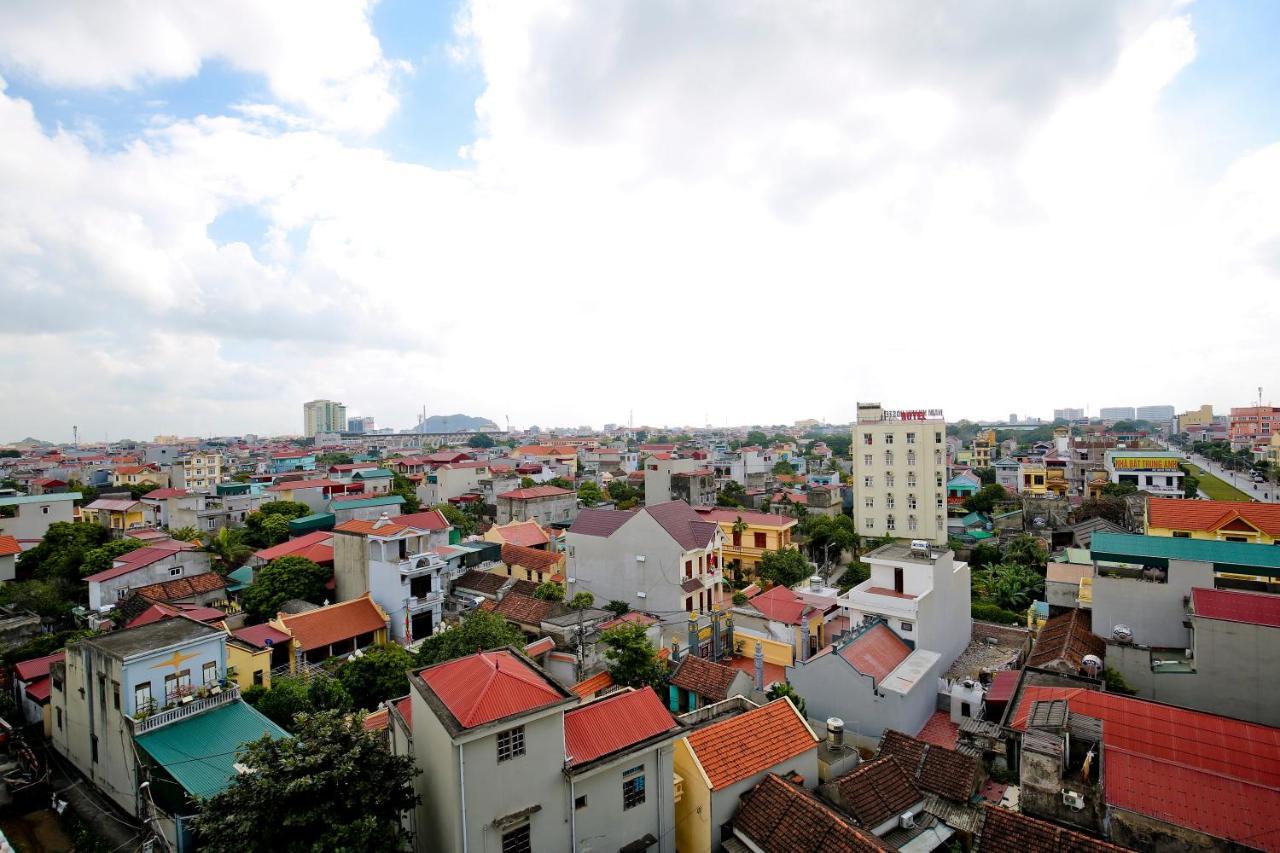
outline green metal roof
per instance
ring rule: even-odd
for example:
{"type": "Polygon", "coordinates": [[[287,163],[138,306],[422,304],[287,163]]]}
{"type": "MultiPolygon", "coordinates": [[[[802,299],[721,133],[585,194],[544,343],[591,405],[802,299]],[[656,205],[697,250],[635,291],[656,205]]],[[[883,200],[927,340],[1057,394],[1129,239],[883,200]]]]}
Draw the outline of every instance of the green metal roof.
{"type": "Polygon", "coordinates": [[[977,525],[982,525],[987,523],[991,520],[982,512],[975,511],[967,514],[961,520],[966,527],[977,525]]]}
{"type": "Polygon", "coordinates": [[[972,530],[966,532],[963,536],[979,541],[994,537],[993,533],[981,530],[972,530]]]}
{"type": "Polygon", "coordinates": [[[1280,546],[1174,537],[1136,535],[1098,532],[1091,537],[1091,556],[1096,561],[1107,560],[1167,569],[1170,559],[1212,563],[1216,571],[1273,575],[1280,574],[1280,546]]]}
{"type": "Polygon", "coordinates": [[[393,476],[391,471],[384,469],[371,469],[358,471],[353,475],[353,479],[358,478],[363,480],[374,479],[389,478],[393,476]]]}
{"type": "Polygon", "coordinates": [[[0,497],[0,506],[9,506],[27,504],[47,503],[77,500],[82,498],[82,493],[78,492],[47,494],[49,495],[0,497]]]}
{"type": "Polygon", "coordinates": [[[381,496],[358,500],[335,501],[330,504],[331,510],[335,511],[351,507],[363,508],[390,505],[401,505],[406,501],[402,495],[383,495],[381,496]]]}
{"type": "Polygon", "coordinates": [[[214,796],[224,790],[236,775],[234,764],[243,745],[266,734],[275,739],[290,737],[288,733],[242,700],[236,700],[215,709],[206,711],[135,738],[137,744],[193,796],[205,798],[214,796]]]}
{"type": "Polygon", "coordinates": [[[326,512],[324,513],[316,513],[289,520],[288,524],[291,535],[299,535],[320,530],[332,530],[335,525],[335,518],[332,513],[326,512]]]}
{"type": "Polygon", "coordinates": [[[233,592],[239,591],[252,582],[253,578],[253,571],[252,567],[245,565],[227,573],[226,579],[232,582],[227,584],[228,591],[233,592]]]}

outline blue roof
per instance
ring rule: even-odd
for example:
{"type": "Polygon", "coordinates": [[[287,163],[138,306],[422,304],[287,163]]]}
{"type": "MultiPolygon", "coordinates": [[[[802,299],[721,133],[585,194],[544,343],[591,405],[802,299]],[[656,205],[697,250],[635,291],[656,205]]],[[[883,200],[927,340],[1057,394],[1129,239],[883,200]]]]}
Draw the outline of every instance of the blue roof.
{"type": "Polygon", "coordinates": [[[32,496],[22,496],[0,497],[0,506],[46,503],[77,500],[82,498],[82,494],[78,492],[63,493],[32,496]]]}
{"type": "Polygon", "coordinates": [[[204,798],[211,797],[226,789],[237,774],[234,766],[244,745],[265,735],[278,739],[290,737],[289,733],[242,700],[236,699],[223,706],[197,714],[134,738],[136,743],[174,778],[192,796],[204,798]]]}
{"type": "Polygon", "coordinates": [[[1153,536],[1095,532],[1091,538],[1091,556],[1096,561],[1102,560],[1166,568],[1170,559],[1213,563],[1216,571],[1280,575],[1280,546],[1174,537],[1153,536]]]}

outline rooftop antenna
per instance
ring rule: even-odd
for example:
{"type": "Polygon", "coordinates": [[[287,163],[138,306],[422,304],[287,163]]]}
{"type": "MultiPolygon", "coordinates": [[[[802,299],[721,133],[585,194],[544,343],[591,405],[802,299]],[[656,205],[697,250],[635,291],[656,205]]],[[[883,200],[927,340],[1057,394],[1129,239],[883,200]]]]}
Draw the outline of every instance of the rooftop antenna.
{"type": "Polygon", "coordinates": [[[73,425],[73,446],[78,450],[78,426],[73,425]]]}

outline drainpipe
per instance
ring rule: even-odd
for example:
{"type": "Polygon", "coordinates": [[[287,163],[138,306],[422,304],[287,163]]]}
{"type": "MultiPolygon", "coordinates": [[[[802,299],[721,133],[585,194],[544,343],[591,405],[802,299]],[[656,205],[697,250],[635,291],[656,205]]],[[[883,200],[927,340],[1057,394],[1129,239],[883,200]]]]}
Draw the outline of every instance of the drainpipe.
{"type": "Polygon", "coordinates": [[[576,798],[574,780],[570,770],[568,760],[565,761],[565,771],[568,778],[570,791],[569,804],[569,817],[571,836],[571,849],[572,853],[577,853],[576,824],[576,798]]]}
{"type": "Polygon", "coordinates": [[[736,651],[734,635],[734,623],[732,613],[726,614],[725,621],[726,647],[725,652],[726,656],[731,658],[736,656],[736,651]]]}
{"type": "Polygon", "coordinates": [[[465,762],[463,750],[463,744],[459,743],[458,749],[461,803],[462,847],[463,853],[468,853],[469,847],[468,843],[466,805],[465,782],[465,762]]]}
{"type": "Polygon", "coordinates": [[[756,690],[763,692],[764,688],[764,659],[762,645],[758,640],[756,643],[754,656],[755,686],[756,690]]]}

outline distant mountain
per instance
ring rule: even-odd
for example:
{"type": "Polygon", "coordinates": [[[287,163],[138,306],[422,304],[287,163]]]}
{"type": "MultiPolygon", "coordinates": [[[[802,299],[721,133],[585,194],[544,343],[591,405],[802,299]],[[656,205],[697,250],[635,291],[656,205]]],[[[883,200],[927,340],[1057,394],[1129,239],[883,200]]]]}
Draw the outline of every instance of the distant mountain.
{"type": "Polygon", "coordinates": [[[496,423],[486,418],[469,416],[462,414],[443,415],[433,415],[418,423],[414,430],[415,432],[436,433],[466,431],[495,431],[499,429],[496,423]]]}

